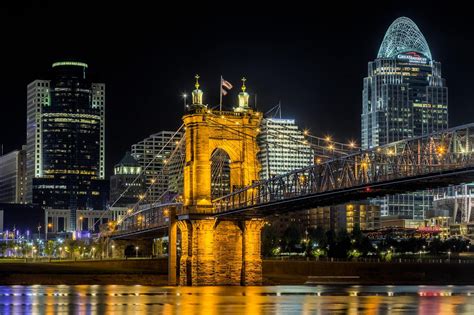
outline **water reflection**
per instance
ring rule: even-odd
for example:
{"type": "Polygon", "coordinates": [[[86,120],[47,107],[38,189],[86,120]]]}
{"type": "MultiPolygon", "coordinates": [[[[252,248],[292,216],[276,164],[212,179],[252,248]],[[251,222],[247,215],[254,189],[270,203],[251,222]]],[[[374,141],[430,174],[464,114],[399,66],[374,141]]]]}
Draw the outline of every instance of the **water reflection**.
{"type": "Polygon", "coordinates": [[[474,314],[474,286],[310,286],[235,287],[162,287],[109,285],[109,286],[88,285],[70,286],[63,285],[55,286],[0,286],[0,314],[44,313],[49,314],[65,313],[106,314],[134,313],[181,314],[202,313],[206,315],[223,314],[253,314],[270,313],[289,314],[293,313],[312,314],[382,314],[405,313],[432,314],[474,314]]]}

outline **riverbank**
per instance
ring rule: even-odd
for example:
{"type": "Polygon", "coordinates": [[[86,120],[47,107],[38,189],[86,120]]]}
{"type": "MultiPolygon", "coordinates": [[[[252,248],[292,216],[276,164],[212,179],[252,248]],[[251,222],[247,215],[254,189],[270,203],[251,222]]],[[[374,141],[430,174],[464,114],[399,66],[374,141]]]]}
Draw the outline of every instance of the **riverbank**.
{"type": "MultiPolygon", "coordinates": [[[[343,284],[378,285],[428,285],[432,284],[441,285],[474,285],[474,263],[409,263],[341,262],[295,261],[263,260],[263,273],[264,285],[292,285],[343,284]]],[[[75,285],[86,284],[109,285],[155,285],[162,286],[167,285],[167,258],[160,259],[145,259],[82,261],[40,262],[0,261],[0,285],[59,285],[64,284],[75,285]]]]}
{"type": "Polygon", "coordinates": [[[350,284],[373,285],[444,285],[474,285],[474,263],[453,263],[401,262],[342,262],[290,261],[266,260],[263,264],[263,273],[266,284],[277,285],[322,284],[350,284]]]}
{"type": "Polygon", "coordinates": [[[46,285],[55,285],[66,284],[71,285],[88,284],[107,285],[111,284],[130,285],[140,284],[143,285],[167,285],[167,259],[134,259],[132,260],[75,261],[38,262],[0,261],[0,285],[31,285],[35,284],[46,285]]]}

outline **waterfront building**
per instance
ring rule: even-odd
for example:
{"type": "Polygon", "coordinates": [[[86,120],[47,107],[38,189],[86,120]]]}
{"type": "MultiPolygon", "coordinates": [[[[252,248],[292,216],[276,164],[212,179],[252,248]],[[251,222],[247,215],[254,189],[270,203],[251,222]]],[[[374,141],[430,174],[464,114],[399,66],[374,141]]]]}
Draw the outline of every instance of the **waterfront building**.
{"type": "Polygon", "coordinates": [[[474,183],[469,183],[471,184],[451,186],[438,191],[438,193],[434,195],[433,208],[431,212],[433,212],[433,217],[439,214],[446,217],[450,217],[453,223],[468,223],[474,221],[474,183]]]}
{"type": "MultiPolygon", "coordinates": [[[[376,59],[368,63],[368,74],[363,83],[363,105],[361,118],[362,148],[368,149],[404,139],[428,134],[448,127],[448,89],[441,73],[441,64],[433,59],[428,45],[423,35],[415,23],[408,18],[402,17],[395,20],[390,26],[386,33],[381,45],[376,59]]],[[[428,192],[421,192],[391,196],[379,201],[382,207],[382,215],[401,215],[406,218],[413,219],[423,219],[426,211],[432,206],[432,195],[428,192]]]]}
{"type": "Polygon", "coordinates": [[[131,147],[131,153],[138,163],[140,167],[144,170],[145,184],[148,190],[144,200],[147,202],[155,202],[168,191],[169,179],[168,171],[165,167],[169,161],[172,154],[178,144],[183,134],[172,131],[161,131],[151,135],[131,147]]]}
{"type": "Polygon", "coordinates": [[[376,205],[368,203],[350,203],[341,205],[316,208],[309,211],[309,215],[310,227],[314,228],[321,227],[325,230],[332,230],[336,231],[341,230],[346,230],[351,233],[357,225],[362,230],[374,230],[380,228],[380,207],[376,205]]]}
{"type": "Polygon", "coordinates": [[[70,229],[75,230],[77,210],[105,210],[108,194],[108,184],[105,179],[105,85],[101,83],[92,83],[86,76],[88,67],[87,63],[72,61],[60,61],[52,64],[51,76],[50,80],[35,80],[27,86],[27,143],[26,150],[27,164],[27,200],[45,208],[70,210],[70,229]]]}
{"type": "Polygon", "coordinates": [[[0,203],[17,203],[22,204],[26,203],[26,153],[25,146],[20,150],[16,150],[0,156],[0,203]]]}

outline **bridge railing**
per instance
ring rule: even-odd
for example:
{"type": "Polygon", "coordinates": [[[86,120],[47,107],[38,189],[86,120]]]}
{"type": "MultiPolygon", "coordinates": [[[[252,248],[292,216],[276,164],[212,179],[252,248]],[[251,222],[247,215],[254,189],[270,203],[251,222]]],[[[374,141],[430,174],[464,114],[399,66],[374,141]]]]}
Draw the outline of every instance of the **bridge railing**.
{"type": "Polygon", "coordinates": [[[469,124],[420,137],[400,141],[368,150],[362,150],[356,153],[317,164],[266,180],[237,191],[213,201],[214,211],[218,213],[244,208],[306,195],[331,192],[350,188],[365,187],[386,181],[401,180],[413,177],[466,168],[474,167],[474,124],[469,124]]]}
{"type": "Polygon", "coordinates": [[[166,226],[169,221],[169,215],[172,208],[178,208],[182,207],[182,203],[169,203],[165,204],[157,204],[143,205],[140,210],[124,218],[112,233],[113,234],[132,233],[135,231],[141,231],[158,227],[166,226]]]}

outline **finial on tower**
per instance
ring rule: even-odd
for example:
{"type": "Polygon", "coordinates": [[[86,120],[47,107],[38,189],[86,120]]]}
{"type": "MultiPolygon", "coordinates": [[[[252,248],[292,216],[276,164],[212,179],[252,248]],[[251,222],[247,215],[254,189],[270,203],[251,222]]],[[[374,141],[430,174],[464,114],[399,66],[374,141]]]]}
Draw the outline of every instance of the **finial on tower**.
{"type": "Polygon", "coordinates": [[[242,80],[242,85],[241,90],[242,88],[242,92],[239,93],[238,98],[238,107],[234,108],[234,111],[237,112],[244,112],[248,110],[249,108],[249,95],[246,91],[246,87],[245,83],[247,79],[244,77],[240,80],[242,80]]]}
{"type": "Polygon", "coordinates": [[[200,76],[197,74],[195,76],[196,81],[195,86],[196,89],[199,89],[200,86],[199,81],[200,76]]]}
{"type": "Polygon", "coordinates": [[[203,92],[198,88],[200,87],[199,80],[200,77],[197,73],[195,76],[196,81],[195,86],[195,90],[192,91],[192,104],[194,105],[198,105],[202,106],[203,104],[203,92]]]}
{"type": "Polygon", "coordinates": [[[241,88],[244,93],[246,91],[246,87],[245,83],[247,79],[244,77],[240,80],[242,80],[242,88],[241,88]]]}

